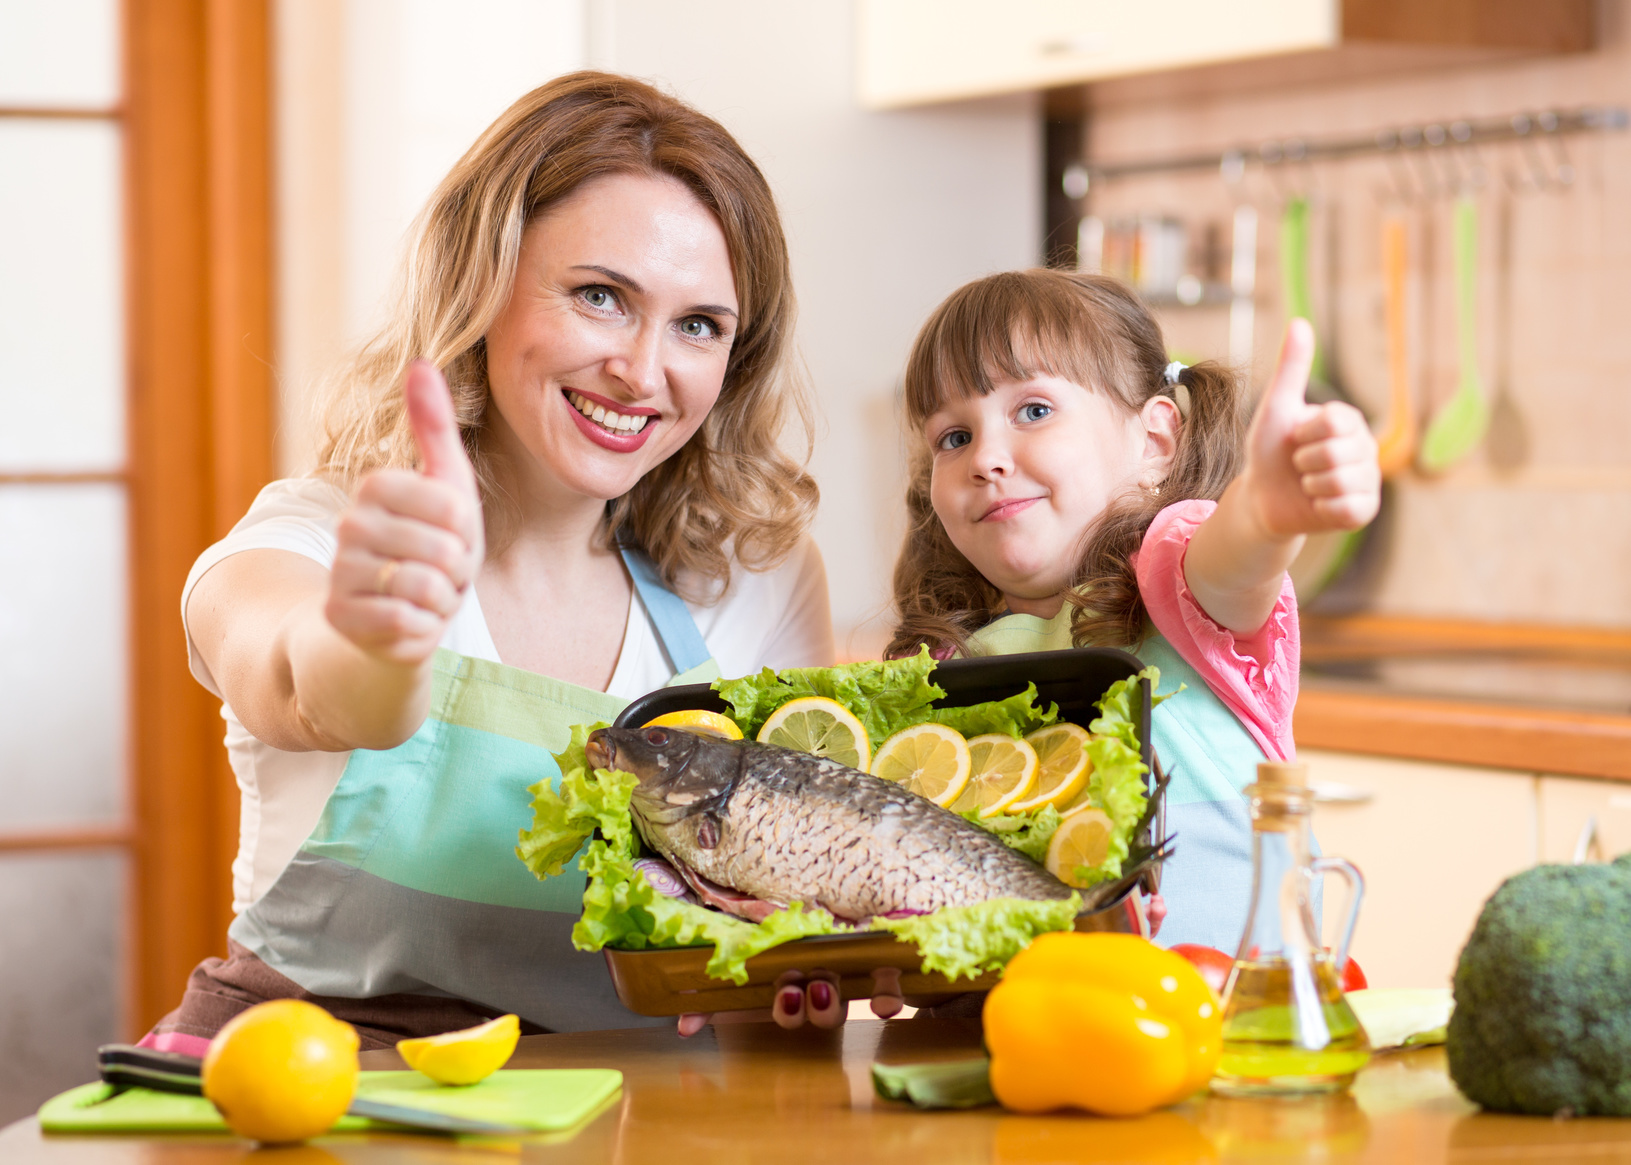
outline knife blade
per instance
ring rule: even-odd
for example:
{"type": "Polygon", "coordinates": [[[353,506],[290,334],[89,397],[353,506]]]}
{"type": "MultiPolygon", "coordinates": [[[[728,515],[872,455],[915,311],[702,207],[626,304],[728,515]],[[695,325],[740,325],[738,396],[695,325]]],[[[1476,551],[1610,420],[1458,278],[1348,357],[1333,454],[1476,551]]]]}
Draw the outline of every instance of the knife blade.
{"type": "MultiPolygon", "coordinates": [[[[118,1090],[136,1087],[189,1095],[202,1095],[202,1061],[196,1057],[127,1045],[111,1044],[98,1047],[98,1061],[101,1079],[118,1090]]],[[[349,1115],[412,1128],[445,1133],[524,1135],[537,1130],[354,1097],[347,1111],[349,1115]]]]}

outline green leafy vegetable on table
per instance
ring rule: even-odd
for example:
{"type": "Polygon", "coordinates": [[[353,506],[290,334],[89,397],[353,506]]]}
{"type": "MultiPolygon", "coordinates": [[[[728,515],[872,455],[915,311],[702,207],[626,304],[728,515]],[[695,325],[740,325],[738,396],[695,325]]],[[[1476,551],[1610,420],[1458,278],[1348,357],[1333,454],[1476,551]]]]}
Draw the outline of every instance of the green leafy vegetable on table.
{"type": "MultiPolygon", "coordinates": [[[[532,787],[534,823],[521,833],[516,855],[540,878],[560,874],[574,854],[588,878],[583,913],[573,930],[573,944],[582,950],[667,948],[713,944],[707,974],[745,984],[747,959],[784,942],[848,929],[824,910],[795,902],[757,924],[656,892],[633,864],[643,850],[628,807],[637,779],[629,773],[589,769],[584,746],[596,724],[574,727],[568,747],[556,757],[561,773],[558,789],[546,780],[532,787]]],[[[926,650],[909,659],[773,672],[714,684],[750,740],[776,707],[801,696],[820,695],[839,701],[859,718],[875,745],[906,727],[934,719],[968,736],[1000,731],[1018,737],[1057,720],[1057,706],[1037,707],[1035,685],[1008,699],[965,707],[933,708],[945,692],[927,679],[936,664],[926,650]]],[[[969,979],[1001,967],[1040,932],[1069,929],[1081,903],[1076,896],[1057,902],[1003,899],[906,918],[871,920],[870,928],[888,930],[919,947],[925,970],[969,979]]],[[[1147,797],[1135,726],[1140,676],[1111,685],[1089,730],[1097,736],[1087,747],[1094,766],[1090,795],[1115,825],[1109,853],[1099,868],[1077,870],[1084,882],[1116,877],[1147,797]]],[[[1040,862],[1061,816],[1049,805],[1031,814],[968,819],[998,835],[1010,847],[1040,862]]],[[[1140,674],[1157,681],[1155,668],[1140,674]]]]}

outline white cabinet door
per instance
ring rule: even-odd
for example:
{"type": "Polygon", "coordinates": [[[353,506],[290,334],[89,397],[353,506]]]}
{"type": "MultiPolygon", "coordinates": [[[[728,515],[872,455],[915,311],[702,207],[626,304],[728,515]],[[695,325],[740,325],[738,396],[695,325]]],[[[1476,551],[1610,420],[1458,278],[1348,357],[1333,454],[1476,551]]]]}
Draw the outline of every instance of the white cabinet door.
{"type": "MultiPolygon", "coordinates": [[[[1350,859],[1366,877],[1366,895],[1352,948],[1374,987],[1431,987],[1448,985],[1461,949],[1485,900],[1505,878],[1536,862],[1536,778],[1520,773],[1306,750],[1301,753],[1314,784],[1363,801],[1317,802],[1312,824],[1324,853],[1350,859]]],[[[1341,886],[1327,880],[1326,936],[1334,933],[1341,886]]]]}
{"type": "Polygon", "coordinates": [[[1551,776],[1541,778],[1539,803],[1541,861],[1570,863],[1579,855],[1588,860],[1610,860],[1631,850],[1631,783],[1613,780],[1595,780],[1551,776]]]}
{"type": "Polygon", "coordinates": [[[858,94],[863,106],[879,109],[1073,84],[1110,77],[1334,46],[1339,39],[1340,7],[1337,0],[1077,0],[899,0],[858,0],[858,94]]]}

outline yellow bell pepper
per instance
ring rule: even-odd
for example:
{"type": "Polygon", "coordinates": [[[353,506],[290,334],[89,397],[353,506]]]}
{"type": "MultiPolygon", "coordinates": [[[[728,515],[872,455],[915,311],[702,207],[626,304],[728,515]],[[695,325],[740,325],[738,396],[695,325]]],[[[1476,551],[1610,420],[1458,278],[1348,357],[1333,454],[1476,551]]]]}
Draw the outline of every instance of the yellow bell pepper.
{"type": "Polygon", "coordinates": [[[991,1056],[990,1079],[995,1096],[1010,1110],[1031,1113],[1071,1106],[1103,1115],[1128,1116],[1176,1103],[1208,1084],[1221,1052],[1222,1014],[1217,997],[1189,962],[1137,936],[1103,933],[1044,933],[1011,961],[983,1008],[985,1037],[991,1056]]]}

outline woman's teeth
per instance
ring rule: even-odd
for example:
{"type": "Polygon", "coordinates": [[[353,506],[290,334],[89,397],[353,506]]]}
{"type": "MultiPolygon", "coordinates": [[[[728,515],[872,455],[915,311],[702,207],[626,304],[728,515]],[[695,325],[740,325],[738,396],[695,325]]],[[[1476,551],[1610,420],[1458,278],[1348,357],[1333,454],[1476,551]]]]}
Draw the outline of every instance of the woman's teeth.
{"type": "Polygon", "coordinates": [[[638,433],[643,429],[650,418],[648,415],[622,415],[575,392],[568,391],[567,395],[571,404],[586,417],[607,429],[615,432],[638,433]]]}

